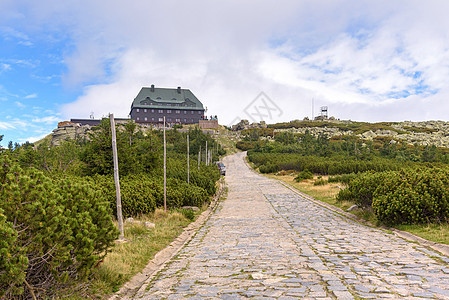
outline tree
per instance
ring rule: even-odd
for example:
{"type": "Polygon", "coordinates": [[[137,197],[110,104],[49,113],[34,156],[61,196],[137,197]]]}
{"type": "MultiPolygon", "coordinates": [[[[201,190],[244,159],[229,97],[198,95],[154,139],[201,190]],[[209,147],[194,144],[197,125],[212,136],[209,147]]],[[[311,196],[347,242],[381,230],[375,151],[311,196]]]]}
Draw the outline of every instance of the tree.
{"type": "Polygon", "coordinates": [[[125,125],[125,130],[127,133],[129,137],[129,146],[133,145],[132,144],[132,138],[134,135],[137,124],[133,121],[135,120],[129,120],[125,125]]]}

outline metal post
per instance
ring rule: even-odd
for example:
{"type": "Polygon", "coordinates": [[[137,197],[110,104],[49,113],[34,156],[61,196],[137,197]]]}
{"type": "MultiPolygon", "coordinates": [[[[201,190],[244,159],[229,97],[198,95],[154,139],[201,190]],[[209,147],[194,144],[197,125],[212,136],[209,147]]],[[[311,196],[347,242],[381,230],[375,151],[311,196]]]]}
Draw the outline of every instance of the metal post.
{"type": "Polygon", "coordinates": [[[109,116],[110,118],[112,138],[113,161],[114,167],[114,178],[116,190],[117,213],[117,218],[120,235],[119,234],[119,239],[124,239],[123,219],[122,212],[121,198],[119,178],[118,160],[116,140],[116,138],[115,121],[112,112],[109,116]]]}
{"type": "Polygon", "coordinates": [[[189,136],[187,133],[187,183],[189,183],[189,136]]]}
{"type": "Polygon", "coordinates": [[[163,133],[164,151],[164,160],[163,164],[164,172],[164,212],[168,211],[167,210],[166,197],[166,143],[165,122],[165,115],[163,118],[163,133]]]}
{"type": "Polygon", "coordinates": [[[206,139],[206,143],[205,158],[205,163],[207,167],[208,164],[208,152],[207,141],[206,139]]]}

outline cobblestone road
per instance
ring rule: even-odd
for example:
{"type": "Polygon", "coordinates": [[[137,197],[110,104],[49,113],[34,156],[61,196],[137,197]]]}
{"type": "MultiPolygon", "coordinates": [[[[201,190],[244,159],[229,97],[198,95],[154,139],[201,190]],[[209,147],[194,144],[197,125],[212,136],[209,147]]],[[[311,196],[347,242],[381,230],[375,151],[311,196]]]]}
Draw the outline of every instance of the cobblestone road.
{"type": "Polygon", "coordinates": [[[185,297],[195,299],[237,299],[244,298],[267,299],[377,299],[381,298],[400,299],[449,299],[449,262],[448,258],[415,243],[408,242],[392,234],[359,224],[305,199],[277,182],[253,173],[244,163],[244,153],[226,157],[228,196],[194,237],[164,269],[136,296],[151,299],[177,299],[185,297]]]}

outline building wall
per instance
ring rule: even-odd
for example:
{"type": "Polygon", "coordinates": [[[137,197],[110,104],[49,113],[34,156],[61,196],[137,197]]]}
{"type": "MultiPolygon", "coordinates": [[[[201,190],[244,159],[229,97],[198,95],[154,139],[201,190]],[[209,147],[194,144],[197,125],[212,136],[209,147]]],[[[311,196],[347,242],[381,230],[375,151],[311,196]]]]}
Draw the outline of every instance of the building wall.
{"type": "Polygon", "coordinates": [[[199,123],[199,128],[204,129],[217,129],[219,128],[218,124],[218,120],[200,120],[199,123]]]}
{"type": "Polygon", "coordinates": [[[204,110],[191,110],[183,109],[185,110],[175,109],[162,109],[140,108],[133,108],[131,112],[131,118],[137,123],[159,123],[163,122],[163,118],[165,115],[167,123],[174,123],[191,124],[198,123],[202,119],[204,114],[204,110]]]}

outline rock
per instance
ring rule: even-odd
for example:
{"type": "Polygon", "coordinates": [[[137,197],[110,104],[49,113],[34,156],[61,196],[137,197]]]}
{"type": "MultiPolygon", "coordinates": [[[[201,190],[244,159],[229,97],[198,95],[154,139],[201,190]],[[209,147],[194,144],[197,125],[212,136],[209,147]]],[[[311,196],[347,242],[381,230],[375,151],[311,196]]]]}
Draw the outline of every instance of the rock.
{"type": "Polygon", "coordinates": [[[356,205],[353,205],[346,210],[348,212],[357,210],[360,208],[356,205]]]}
{"type": "Polygon", "coordinates": [[[148,228],[155,228],[155,224],[148,221],[146,221],[145,223],[144,221],[144,226],[148,228]]]}
{"type": "Polygon", "coordinates": [[[363,133],[362,136],[363,138],[368,139],[372,139],[377,136],[373,131],[369,130],[369,131],[363,133]]]}
{"type": "Polygon", "coordinates": [[[196,211],[200,211],[200,209],[198,207],[192,206],[185,206],[181,207],[181,209],[192,210],[198,212],[196,211]]]}
{"type": "Polygon", "coordinates": [[[132,217],[128,217],[130,218],[125,219],[125,224],[131,224],[135,223],[135,221],[132,217]]]}

